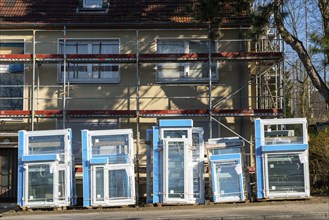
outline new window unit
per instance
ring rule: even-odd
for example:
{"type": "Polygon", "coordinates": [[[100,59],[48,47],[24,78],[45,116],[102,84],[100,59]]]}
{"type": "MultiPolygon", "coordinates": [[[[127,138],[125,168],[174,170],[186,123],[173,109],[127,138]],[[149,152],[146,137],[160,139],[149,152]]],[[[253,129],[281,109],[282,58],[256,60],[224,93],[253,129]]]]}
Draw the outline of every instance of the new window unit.
{"type": "MultiPolygon", "coordinates": [[[[170,63],[161,63],[157,64],[157,81],[160,83],[171,83],[176,82],[185,83],[190,83],[207,82],[209,78],[209,62],[190,62],[186,63],[182,62],[178,62],[176,63],[172,62],[170,63]]],[[[207,55],[209,52],[209,40],[190,40],[168,39],[157,39],[157,54],[173,54],[196,53],[202,53],[207,55]]],[[[217,63],[212,63],[211,67],[211,71],[212,79],[217,80],[217,63]]],[[[211,43],[211,51],[214,52],[216,51],[215,43],[211,43]]]]}
{"type": "Polygon", "coordinates": [[[257,193],[257,199],[268,198],[280,198],[303,197],[310,197],[309,175],[307,122],[305,118],[287,118],[285,119],[255,119],[256,161],[257,193]]]}
{"type": "Polygon", "coordinates": [[[74,205],[76,204],[74,170],[74,166],[71,148],[71,129],[65,129],[63,130],[33,131],[19,131],[18,136],[19,140],[18,153],[18,205],[24,208],[37,208],[60,207],[64,207],[74,205]]]}
{"type": "MultiPolygon", "coordinates": [[[[89,63],[67,63],[66,70],[66,81],[73,83],[119,83],[120,79],[119,64],[89,63]]],[[[64,47],[64,41],[62,40],[59,41],[59,53],[64,54],[119,54],[119,40],[115,39],[109,40],[91,40],[67,39],[64,47]]],[[[64,65],[60,65],[59,77],[59,81],[63,83],[64,65]]]]}
{"type": "Polygon", "coordinates": [[[147,179],[147,203],[178,204],[197,204],[204,203],[204,189],[203,166],[204,156],[203,129],[193,127],[193,120],[160,120],[159,125],[147,130],[147,140],[149,144],[147,156],[148,160],[147,179]]]}
{"type": "Polygon", "coordinates": [[[238,138],[234,137],[232,138],[223,138],[209,139],[207,144],[207,148],[209,151],[209,159],[210,163],[212,190],[213,196],[213,200],[215,203],[226,202],[237,202],[245,200],[244,191],[243,159],[242,154],[242,149],[244,146],[244,142],[238,138]]]}
{"type": "Polygon", "coordinates": [[[115,130],[98,130],[96,131],[82,130],[82,149],[83,179],[83,207],[104,206],[109,206],[132,205],[136,204],[135,195],[135,179],[134,170],[133,147],[133,133],[131,129],[119,129],[115,130]]]}

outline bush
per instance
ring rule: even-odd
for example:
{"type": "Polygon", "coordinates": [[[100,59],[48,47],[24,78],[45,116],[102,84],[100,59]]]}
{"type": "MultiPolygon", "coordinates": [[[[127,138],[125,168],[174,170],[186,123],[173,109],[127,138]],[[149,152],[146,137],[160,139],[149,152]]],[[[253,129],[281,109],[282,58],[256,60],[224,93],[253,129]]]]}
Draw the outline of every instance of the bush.
{"type": "Polygon", "coordinates": [[[322,195],[329,194],[329,127],[326,130],[309,134],[310,139],[309,142],[309,160],[310,178],[310,182],[311,190],[312,194],[318,194],[322,195]]]}

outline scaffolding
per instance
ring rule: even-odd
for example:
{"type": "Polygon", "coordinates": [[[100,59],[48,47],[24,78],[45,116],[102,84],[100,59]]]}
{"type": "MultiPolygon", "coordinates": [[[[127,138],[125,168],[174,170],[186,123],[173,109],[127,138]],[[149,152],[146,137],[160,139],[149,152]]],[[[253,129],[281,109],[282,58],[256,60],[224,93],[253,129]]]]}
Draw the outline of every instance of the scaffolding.
{"type": "MultiPolygon", "coordinates": [[[[283,57],[283,44],[278,34],[255,41],[251,39],[221,39],[216,42],[224,45],[232,43],[238,45],[238,51],[212,51],[210,38],[207,38],[209,47],[208,53],[167,53],[147,52],[144,44],[147,39],[142,39],[141,34],[146,32],[175,31],[189,32],[200,31],[207,36],[210,31],[209,27],[186,29],[131,29],[127,30],[115,29],[91,29],[87,32],[108,32],[112,33],[124,31],[130,32],[136,38],[131,42],[134,46],[134,50],[116,54],[70,54],[67,50],[67,41],[73,33],[78,34],[87,30],[70,29],[65,26],[59,29],[32,29],[2,30],[2,35],[21,33],[26,36],[30,36],[30,53],[16,54],[0,54],[0,64],[27,64],[31,73],[31,84],[17,85],[0,85],[0,88],[19,87],[28,91],[26,96],[20,97],[0,97],[0,101],[8,99],[18,100],[22,99],[25,104],[23,109],[11,110],[0,110],[0,121],[13,121],[17,120],[27,122],[30,130],[38,130],[39,121],[43,119],[55,119],[61,121],[63,129],[67,127],[67,121],[73,119],[124,119],[134,121],[136,130],[135,135],[136,151],[137,183],[142,172],[140,166],[140,146],[144,144],[141,134],[140,120],[151,118],[155,119],[168,118],[199,118],[208,123],[209,138],[217,137],[213,131],[213,125],[217,124],[239,136],[252,146],[252,143],[242,136],[241,132],[235,132],[219,120],[223,117],[233,117],[238,119],[258,117],[280,117],[284,112],[284,86],[282,61],[283,57]],[[198,94],[166,94],[161,97],[150,96],[140,93],[144,85],[142,81],[144,76],[141,72],[141,66],[151,64],[170,63],[194,63],[199,62],[208,63],[208,67],[212,67],[212,63],[236,63],[240,69],[238,85],[226,96],[215,96],[214,92],[218,85],[218,81],[214,81],[212,75],[212,68],[208,68],[208,74],[205,81],[193,83],[189,82],[182,83],[162,83],[147,85],[151,88],[157,86],[173,90],[188,87],[203,86],[205,91],[198,94]],[[116,97],[108,96],[87,97],[75,96],[72,91],[87,87],[97,88],[98,84],[77,84],[71,83],[67,76],[70,66],[89,63],[102,64],[134,65],[135,78],[133,83],[123,85],[119,83],[105,85],[114,89],[118,88],[127,90],[126,94],[121,94],[116,97]],[[114,100],[122,100],[123,108],[107,108],[98,109],[82,107],[73,109],[70,107],[72,102],[85,103],[95,99],[106,102],[114,100]],[[43,85],[40,80],[43,65],[52,65],[57,66],[54,74],[58,74],[58,68],[62,71],[62,81],[56,81],[57,85],[43,85]],[[181,108],[173,107],[172,100],[195,100],[204,100],[203,108],[181,108]],[[39,45],[55,44],[57,48],[60,43],[64,45],[61,53],[40,53],[39,45]],[[145,101],[151,102],[156,99],[167,102],[166,107],[157,109],[141,107],[141,103],[145,101]],[[58,33],[62,41],[50,41],[43,39],[39,40],[38,34],[58,33]],[[44,100],[50,101],[55,99],[57,103],[57,109],[40,108],[38,103],[44,100]],[[234,109],[225,107],[225,103],[236,96],[240,96],[239,104],[240,108],[234,109]],[[40,96],[42,89],[57,90],[58,97],[44,97],[40,96]],[[243,76],[242,65],[249,65],[250,79],[246,82],[242,80],[243,76]],[[242,94],[250,87],[254,87],[254,93],[248,94],[248,100],[242,100],[242,94]]],[[[223,30],[232,30],[240,32],[244,31],[243,27],[229,28],[223,30]]],[[[138,189],[135,190],[138,198],[138,189]]]]}
{"type": "MultiPolygon", "coordinates": [[[[279,37],[263,39],[254,43],[250,40],[241,39],[235,40],[222,40],[225,41],[238,41],[239,44],[250,44],[248,52],[221,52],[213,53],[210,48],[208,53],[168,54],[151,54],[141,53],[139,48],[140,42],[139,35],[142,30],[135,30],[136,40],[136,53],[114,54],[68,54],[66,50],[66,45],[68,37],[68,29],[64,26],[62,30],[9,30],[7,31],[27,32],[32,31],[32,54],[0,54],[0,64],[5,64],[20,63],[32,65],[32,84],[23,87],[30,87],[30,91],[29,97],[22,97],[29,102],[28,108],[23,110],[0,110],[0,119],[25,118],[29,119],[32,131],[34,130],[36,121],[40,118],[61,118],[63,121],[63,128],[65,128],[65,120],[69,118],[136,118],[138,123],[140,117],[146,118],[159,117],[208,117],[210,123],[213,117],[255,117],[259,116],[276,117],[283,113],[284,103],[284,87],[282,71],[282,43],[279,37]],[[165,62],[173,62],[177,63],[182,62],[208,62],[210,67],[212,62],[246,62],[255,64],[251,70],[251,78],[246,85],[240,83],[240,88],[229,95],[214,102],[212,91],[216,86],[211,76],[211,67],[209,70],[208,82],[202,82],[208,89],[207,95],[196,97],[189,96],[171,97],[167,96],[168,100],[172,98],[188,99],[192,98],[207,99],[208,107],[203,109],[170,109],[170,102],[167,109],[149,110],[140,108],[140,103],[141,99],[150,99],[155,97],[142,97],[140,94],[141,81],[140,70],[140,65],[147,63],[163,63],[165,62]],[[101,109],[99,110],[71,110],[67,108],[68,102],[76,97],[70,97],[71,86],[73,86],[67,78],[67,65],[76,63],[96,63],[103,64],[107,63],[124,64],[135,64],[136,68],[136,81],[134,86],[135,96],[123,97],[125,99],[135,99],[136,106],[133,111],[128,105],[126,110],[101,109]],[[63,32],[63,39],[64,49],[62,54],[43,54],[37,53],[37,44],[46,42],[38,42],[36,39],[37,32],[63,32]],[[57,98],[62,102],[62,108],[54,110],[36,109],[36,104],[40,99],[38,93],[42,87],[54,87],[62,89],[62,96],[57,98]],[[62,85],[43,86],[39,82],[40,80],[39,67],[44,64],[63,64],[63,74],[62,85]],[[221,104],[230,98],[242,92],[243,88],[254,84],[256,88],[256,93],[248,97],[256,108],[249,107],[245,109],[229,109],[221,108],[221,104]]],[[[174,84],[161,84],[162,87],[171,86],[174,84]]],[[[192,86],[189,84],[175,84],[181,86],[192,86]]],[[[2,87],[10,87],[10,85],[0,85],[2,87]]],[[[119,30],[105,30],[108,31],[121,31],[119,30]]],[[[212,137],[210,124],[210,137],[212,137]]],[[[8,30],[2,30],[3,34],[8,30]]],[[[206,32],[207,29],[200,29],[206,32]]],[[[20,97],[10,97],[18,99],[20,97]]],[[[114,87],[119,85],[110,85],[114,87]]]]}

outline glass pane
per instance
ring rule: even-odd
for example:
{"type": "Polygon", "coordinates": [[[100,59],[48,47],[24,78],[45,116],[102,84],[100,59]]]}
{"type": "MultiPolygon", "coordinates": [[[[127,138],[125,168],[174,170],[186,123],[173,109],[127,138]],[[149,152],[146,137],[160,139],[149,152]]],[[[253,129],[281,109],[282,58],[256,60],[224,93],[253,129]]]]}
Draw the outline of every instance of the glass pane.
{"type": "Polygon", "coordinates": [[[30,136],[29,139],[28,149],[28,153],[32,155],[39,154],[49,154],[64,153],[65,144],[64,141],[64,135],[54,135],[50,136],[30,136]]]}
{"type": "Polygon", "coordinates": [[[169,142],[168,145],[168,194],[169,198],[184,198],[184,142],[169,142]]]}
{"type": "Polygon", "coordinates": [[[96,170],[96,201],[104,201],[104,168],[100,167],[97,167],[96,170]]]}
{"type": "Polygon", "coordinates": [[[180,53],[184,53],[185,51],[184,41],[165,41],[159,40],[157,44],[157,52],[161,54],[161,53],[164,54],[180,53]]]}
{"type": "Polygon", "coordinates": [[[112,199],[116,199],[129,198],[131,197],[130,188],[130,184],[129,177],[125,169],[121,170],[109,170],[109,198],[112,199]]]}
{"type": "Polygon", "coordinates": [[[29,165],[28,168],[28,200],[31,202],[41,201],[46,202],[52,202],[53,200],[53,186],[54,182],[53,173],[53,168],[49,166],[51,165],[45,164],[37,165],[29,165]]]}
{"type": "Polygon", "coordinates": [[[199,198],[200,196],[200,189],[201,179],[200,174],[201,172],[199,162],[200,164],[200,134],[198,133],[192,133],[192,140],[193,148],[192,153],[193,171],[193,188],[194,198],[199,198]]]}
{"type": "Polygon", "coordinates": [[[58,186],[58,194],[59,200],[65,200],[65,183],[66,185],[65,180],[65,170],[60,170],[58,176],[58,181],[59,179],[58,186]]]}
{"type": "Polygon", "coordinates": [[[1,178],[0,186],[1,190],[8,189],[10,185],[9,183],[10,163],[9,156],[0,155],[0,161],[2,161],[1,168],[0,178],[1,178]]]}
{"type": "Polygon", "coordinates": [[[208,41],[190,41],[189,44],[189,53],[208,53],[209,51],[208,41]]]}
{"type": "Polygon", "coordinates": [[[264,127],[265,139],[265,143],[266,145],[285,144],[302,144],[303,142],[303,124],[281,124],[277,125],[265,125],[264,127]]]}
{"type": "MultiPolygon", "coordinates": [[[[0,67],[0,110],[23,110],[23,99],[24,77],[24,64],[18,63],[11,64],[1,64],[0,67]]],[[[24,54],[24,43],[0,43],[0,54],[24,54]]]]}
{"type": "Polygon", "coordinates": [[[188,133],[187,130],[165,130],[164,133],[164,138],[188,138],[187,133],[188,133]]]}
{"type": "Polygon", "coordinates": [[[159,64],[157,68],[158,68],[158,77],[159,79],[166,78],[170,79],[171,78],[175,78],[173,79],[180,78],[184,78],[185,76],[185,64],[181,63],[166,63],[162,64],[159,64]]]}
{"type": "Polygon", "coordinates": [[[288,193],[301,192],[305,192],[304,183],[304,167],[303,163],[301,163],[300,159],[299,154],[290,154],[272,155],[268,154],[267,157],[268,162],[267,167],[268,171],[269,191],[271,193],[288,193]]]}
{"type": "Polygon", "coordinates": [[[236,170],[237,162],[229,162],[225,163],[219,163],[215,165],[215,177],[216,193],[215,191],[217,197],[218,195],[220,198],[231,197],[240,197],[240,181],[239,176],[236,170]]]}
{"type": "Polygon", "coordinates": [[[106,156],[110,159],[109,163],[128,163],[129,148],[128,135],[110,135],[106,136],[93,136],[92,139],[92,154],[93,156],[97,155],[106,156]]]}

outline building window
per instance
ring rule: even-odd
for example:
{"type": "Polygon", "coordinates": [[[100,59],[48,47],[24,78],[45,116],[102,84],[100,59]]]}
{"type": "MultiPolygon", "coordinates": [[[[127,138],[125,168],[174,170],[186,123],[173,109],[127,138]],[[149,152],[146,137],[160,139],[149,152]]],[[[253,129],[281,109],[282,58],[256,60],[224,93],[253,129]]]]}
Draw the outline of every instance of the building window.
{"type": "MultiPolygon", "coordinates": [[[[24,64],[16,63],[11,64],[1,64],[0,67],[0,110],[23,110],[23,96],[24,74],[24,64]]],[[[11,43],[0,43],[0,54],[24,54],[24,43],[11,43]]]]}
{"type": "Polygon", "coordinates": [[[103,6],[103,0],[83,0],[83,8],[92,9],[101,9],[103,6]]]}
{"type": "MultiPolygon", "coordinates": [[[[89,63],[68,63],[66,70],[66,77],[67,81],[74,83],[119,83],[120,79],[119,68],[119,64],[89,63]]],[[[78,40],[66,40],[66,54],[119,54],[119,40],[104,40],[100,41],[78,40]]],[[[61,65],[61,69],[59,79],[60,83],[63,81],[64,65],[61,65]]],[[[64,54],[64,44],[62,40],[60,42],[60,53],[64,54]]]]}
{"type": "MultiPolygon", "coordinates": [[[[209,77],[209,66],[208,62],[196,62],[178,63],[159,63],[157,66],[157,81],[161,83],[180,82],[198,82],[207,81],[209,77]]],[[[193,53],[209,53],[209,40],[157,40],[157,53],[162,54],[170,54],[193,53]]],[[[217,64],[213,62],[211,67],[212,75],[212,79],[217,81],[217,64]]],[[[211,44],[212,52],[216,52],[215,42],[211,44]]]]}

